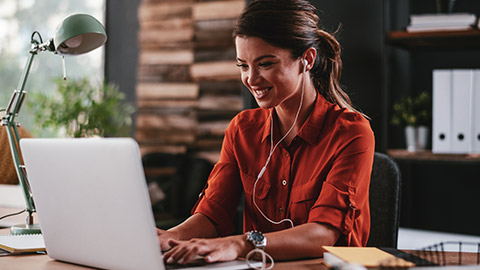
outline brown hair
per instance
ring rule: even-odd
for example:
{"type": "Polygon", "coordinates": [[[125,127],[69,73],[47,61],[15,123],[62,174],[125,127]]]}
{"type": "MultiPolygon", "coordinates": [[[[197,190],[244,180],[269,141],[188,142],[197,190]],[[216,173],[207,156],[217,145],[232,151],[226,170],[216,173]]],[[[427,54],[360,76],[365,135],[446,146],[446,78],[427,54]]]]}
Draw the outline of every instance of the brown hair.
{"type": "Polygon", "coordinates": [[[330,102],[337,104],[341,107],[358,112],[353,106],[349,97],[343,90],[340,85],[340,80],[342,68],[341,51],[341,47],[339,43],[333,35],[323,30],[319,29],[319,21],[316,8],[306,0],[258,0],[250,3],[245,9],[238,19],[233,31],[233,37],[258,37],[270,44],[277,47],[289,50],[294,58],[302,57],[304,52],[311,47],[317,49],[317,54],[314,65],[310,71],[314,85],[318,92],[330,102]]]}

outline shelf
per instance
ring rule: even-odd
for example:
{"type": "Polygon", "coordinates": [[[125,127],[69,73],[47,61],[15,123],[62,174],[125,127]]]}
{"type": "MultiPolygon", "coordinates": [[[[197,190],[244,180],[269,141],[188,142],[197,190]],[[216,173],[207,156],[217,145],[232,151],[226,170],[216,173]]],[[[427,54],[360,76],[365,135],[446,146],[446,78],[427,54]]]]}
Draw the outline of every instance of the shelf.
{"type": "Polygon", "coordinates": [[[480,162],[480,154],[435,154],[428,150],[418,151],[413,152],[402,149],[390,149],[386,151],[388,155],[397,160],[425,161],[437,161],[460,162],[480,162]]]}
{"type": "Polygon", "coordinates": [[[442,31],[420,32],[393,31],[388,33],[387,40],[387,44],[409,50],[426,49],[480,49],[480,30],[474,29],[470,30],[454,31],[442,31]]]}

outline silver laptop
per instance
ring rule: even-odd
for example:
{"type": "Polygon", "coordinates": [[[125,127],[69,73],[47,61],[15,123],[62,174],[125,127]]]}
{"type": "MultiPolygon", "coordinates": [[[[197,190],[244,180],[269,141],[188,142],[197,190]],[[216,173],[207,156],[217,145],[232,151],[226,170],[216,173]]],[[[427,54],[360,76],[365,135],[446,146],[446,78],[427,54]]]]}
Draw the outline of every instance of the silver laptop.
{"type": "MultiPolygon", "coordinates": [[[[54,259],[98,268],[115,269],[165,269],[156,234],[155,225],[138,146],[132,138],[103,138],[101,139],[22,139],[20,143],[27,172],[38,214],[39,221],[44,238],[48,255],[54,259]]],[[[247,263],[239,260],[231,262],[205,265],[203,269],[248,269],[247,263]]],[[[196,265],[193,269],[202,269],[196,265]]]]}

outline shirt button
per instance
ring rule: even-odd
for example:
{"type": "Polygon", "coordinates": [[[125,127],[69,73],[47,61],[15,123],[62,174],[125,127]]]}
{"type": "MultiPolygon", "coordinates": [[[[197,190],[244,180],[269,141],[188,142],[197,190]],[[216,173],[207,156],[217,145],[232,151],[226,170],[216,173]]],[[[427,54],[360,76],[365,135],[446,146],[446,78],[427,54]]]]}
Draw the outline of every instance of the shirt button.
{"type": "Polygon", "coordinates": [[[279,208],[279,212],[282,213],[284,212],[284,209],[283,208],[279,208]]]}
{"type": "Polygon", "coordinates": [[[287,181],[286,180],[282,180],[282,185],[285,186],[287,185],[287,181]]]}

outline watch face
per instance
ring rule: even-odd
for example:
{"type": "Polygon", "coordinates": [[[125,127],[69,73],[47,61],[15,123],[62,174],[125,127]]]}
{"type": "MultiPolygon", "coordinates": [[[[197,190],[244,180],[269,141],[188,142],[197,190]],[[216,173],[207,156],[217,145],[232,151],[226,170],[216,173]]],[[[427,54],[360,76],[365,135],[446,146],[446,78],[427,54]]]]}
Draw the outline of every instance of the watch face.
{"type": "Polygon", "coordinates": [[[250,242],[256,248],[258,248],[263,249],[266,245],[267,238],[260,232],[256,231],[251,231],[247,233],[246,232],[247,238],[246,240],[250,242]]]}
{"type": "Polygon", "coordinates": [[[261,234],[256,232],[252,232],[254,233],[251,233],[251,237],[253,241],[257,242],[261,242],[263,240],[264,236],[261,234]]]}

